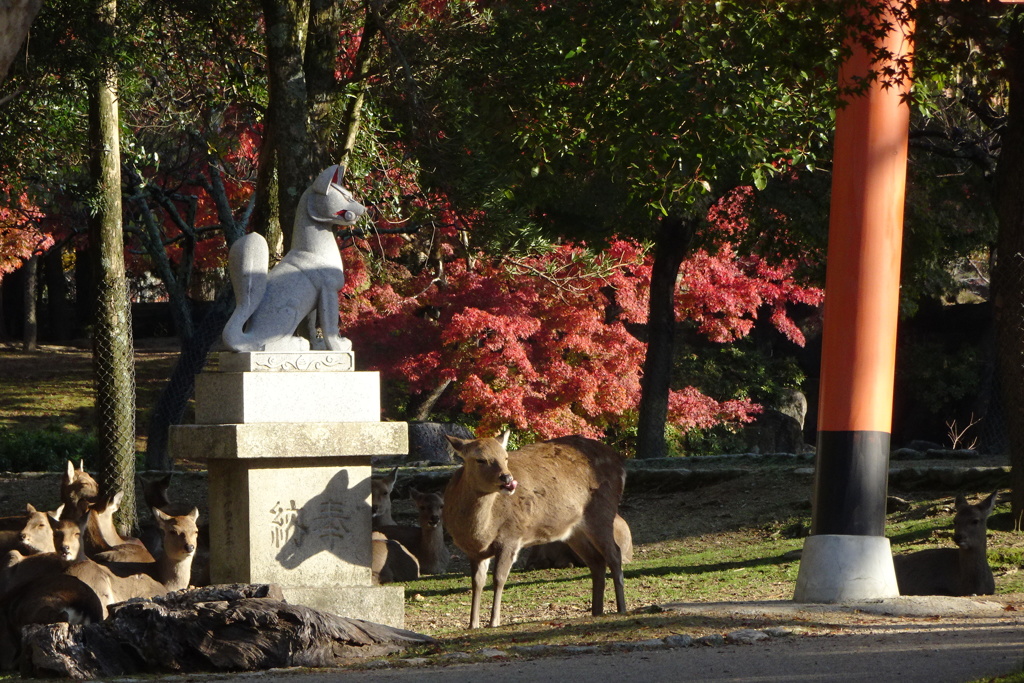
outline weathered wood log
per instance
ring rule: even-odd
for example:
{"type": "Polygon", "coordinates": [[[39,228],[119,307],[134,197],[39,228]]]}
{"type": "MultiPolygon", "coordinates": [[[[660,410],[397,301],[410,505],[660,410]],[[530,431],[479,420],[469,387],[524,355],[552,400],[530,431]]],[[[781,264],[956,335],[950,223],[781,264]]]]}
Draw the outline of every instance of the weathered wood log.
{"type": "Polygon", "coordinates": [[[113,606],[108,620],[80,627],[66,624],[34,625],[24,629],[22,675],[85,679],[143,673],[185,673],[258,670],[293,666],[334,667],[366,657],[375,657],[399,652],[410,646],[432,644],[437,642],[428,636],[356,619],[350,619],[282,601],[280,588],[272,585],[207,587],[180,591],[148,600],[133,600],[113,606]]]}

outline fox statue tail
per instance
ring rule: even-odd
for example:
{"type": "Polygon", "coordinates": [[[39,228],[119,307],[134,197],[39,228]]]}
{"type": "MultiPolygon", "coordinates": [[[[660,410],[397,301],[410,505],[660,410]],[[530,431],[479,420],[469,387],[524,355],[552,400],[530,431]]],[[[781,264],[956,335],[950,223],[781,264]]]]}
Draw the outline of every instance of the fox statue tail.
{"type": "Polygon", "coordinates": [[[245,324],[256,310],[263,298],[266,289],[268,276],[269,250],[266,240],[258,233],[249,233],[236,241],[229,251],[229,262],[230,278],[234,291],[236,306],[222,333],[222,340],[230,350],[238,352],[248,352],[261,351],[263,347],[257,348],[244,330],[245,324]]]}

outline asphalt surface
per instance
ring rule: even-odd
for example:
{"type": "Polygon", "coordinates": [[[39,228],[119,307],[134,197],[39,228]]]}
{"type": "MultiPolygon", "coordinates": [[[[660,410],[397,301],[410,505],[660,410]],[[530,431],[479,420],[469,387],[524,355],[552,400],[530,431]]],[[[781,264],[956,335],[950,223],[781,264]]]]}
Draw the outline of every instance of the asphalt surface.
{"type": "MultiPolygon", "coordinates": [[[[504,657],[484,662],[421,665],[363,670],[280,670],[232,676],[233,680],[250,678],[273,683],[379,682],[442,683],[550,681],[560,683],[617,683],[621,681],[726,681],[738,682],[839,681],[963,683],[1024,671],[1024,614],[999,603],[960,598],[900,598],[845,606],[800,605],[788,602],[666,606],[676,610],[728,614],[740,620],[745,616],[776,615],[781,619],[827,620],[829,613],[852,615],[833,635],[789,635],[751,644],[704,645],[632,652],[613,652],[532,658],[504,657]]],[[[202,680],[217,680],[227,677],[209,676],[202,680]]]]}

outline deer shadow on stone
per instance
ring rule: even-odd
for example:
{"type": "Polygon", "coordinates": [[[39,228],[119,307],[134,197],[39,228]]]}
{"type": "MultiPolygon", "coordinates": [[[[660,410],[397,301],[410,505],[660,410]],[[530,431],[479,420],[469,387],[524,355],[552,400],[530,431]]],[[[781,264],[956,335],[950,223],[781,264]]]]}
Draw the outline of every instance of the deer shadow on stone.
{"type": "Polygon", "coordinates": [[[295,569],[311,558],[325,551],[348,563],[369,566],[370,530],[370,478],[349,486],[349,472],[342,470],[333,476],[323,491],[298,508],[293,501],[279,501],[273,508],[275,543],[280,549],[275,558],[286,569],[295,569]]]}

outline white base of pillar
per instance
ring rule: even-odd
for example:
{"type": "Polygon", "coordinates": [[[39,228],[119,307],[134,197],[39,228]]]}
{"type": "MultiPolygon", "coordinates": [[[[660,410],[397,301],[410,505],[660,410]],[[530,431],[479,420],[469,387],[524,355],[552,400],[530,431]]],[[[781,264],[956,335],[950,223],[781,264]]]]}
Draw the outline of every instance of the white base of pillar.
{"type": "Polygon", "coordinates": [[[793,601],[805,603],[836,603],[897,597],[899,593],[892,557],[889,539],[885,537],[844,535],[812,535],[805,542],[793,601]]]}

